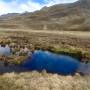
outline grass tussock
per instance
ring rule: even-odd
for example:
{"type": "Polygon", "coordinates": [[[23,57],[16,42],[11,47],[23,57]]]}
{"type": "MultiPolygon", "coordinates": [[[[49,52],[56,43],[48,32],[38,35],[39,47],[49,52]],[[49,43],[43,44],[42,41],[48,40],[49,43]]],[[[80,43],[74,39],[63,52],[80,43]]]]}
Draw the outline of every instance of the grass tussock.
{"type": "Polygon", "coordinates": [[[90,90],[90,76],[85,76],[83,77],[79,75],[71,76],[63,76],[55,74],[49,74],[43,71],[42,73],[39,73],[35,71],[33,72],[29,72],[17,74],[15,73],[7,73],[3,75],[0,76],[0,90],[90,90]]]}

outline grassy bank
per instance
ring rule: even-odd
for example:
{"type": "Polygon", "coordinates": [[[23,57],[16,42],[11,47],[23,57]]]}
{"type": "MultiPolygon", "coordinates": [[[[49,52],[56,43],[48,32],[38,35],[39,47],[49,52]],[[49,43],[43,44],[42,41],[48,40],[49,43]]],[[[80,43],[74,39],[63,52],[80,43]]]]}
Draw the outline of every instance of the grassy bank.
{"type": "Polygon", "coordinates": [[[78,75],[72,76],[63,76],[55,74],[49,74],[44,71],[41,73],[39,73],[35,71],[34,72],[18,73],[20,74],[14,73],[6,73],[2,75],[0,75],[0,90],[90,90],[90,76],[85,76],[83,77],[77,74],[78,75]]]}
{"type": "Polygon", "coordinates": [[[55,53],[55,54],[66,55],[73,57],[79,60],[80,61],[85,61],[86,62],[90,60],[90,51],[86,51],[82,49],[74,47],[68,46],[70,47],[56,46],[37,46],[36,44],[35,48],[38,49],[45,50],[55,53]]]}
{"type": "Polygon", "coordinates": [[[90,60],[90,52],[89,51],[85,51],[80,49],[74,48],[67,48],[63,47],[65,48],[61,47],[59,48],[53,48],[51,51],[58,54],[68,55],[73,57],[77,59],[82,61],[84,60],[88,61],[86,60],[90,60]]]}

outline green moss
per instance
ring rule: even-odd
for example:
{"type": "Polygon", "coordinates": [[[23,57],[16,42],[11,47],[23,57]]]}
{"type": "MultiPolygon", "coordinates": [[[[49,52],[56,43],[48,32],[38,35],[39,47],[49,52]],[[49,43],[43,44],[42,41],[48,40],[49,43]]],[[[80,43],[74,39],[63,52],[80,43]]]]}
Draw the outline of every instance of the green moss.
{"type": "Polygon", "coordinates": [[[81,60],[83,57],[88,58],[90,59],[90,52],[88,52],[75,48],[70,48],[72,47],[67,48],[63,47],[57,47],[59,48],[55,47],[51,47],[53,48],[49,48],[49,51],[53,52],[57,54],[61,54],[71,56],[79,60],[81,60]]]}
{"type": "Polygon", "coordinates": [[[81,53],[84,55],[82,56],[87,58],[90,59],[90,52],[89,51],[85,51],[81,53]]]}
{"type": "Polygon", "coordinates": [[[17,60],[15,61],[14,62],[15,65],[20,65],[21,63],[21,61],[17,60]]]}

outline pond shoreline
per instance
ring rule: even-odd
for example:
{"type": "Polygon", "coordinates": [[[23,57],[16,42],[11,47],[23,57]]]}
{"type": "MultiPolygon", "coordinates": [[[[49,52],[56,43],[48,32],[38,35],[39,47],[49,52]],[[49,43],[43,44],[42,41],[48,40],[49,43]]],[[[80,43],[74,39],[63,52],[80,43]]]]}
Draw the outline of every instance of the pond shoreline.
{"type": "Polygon", "coordinates": [[[86,55],[88,55],[88,52],[86,51],[81,51],[74,48],[75,49],[67,48],[58,48],[50,46],[46,47],[39,46],[35,46],[31,49],[27,48],[29,47],[24,46],[18,46],[20,45],[16,46],[3,45],[5,44],[1,45],[0,46],[3,46],[0,48],[4,48],[3,49],[7,47],[8,49],[7,53],[8,52],[7,54],[9,55],[4,57],[4,55],[2,55],[0,56],[0,60],[6,59],[10,59],[7,57],[13,58],[14,55],[14,59],[16,57],[23,56],[24,59],[26,59],[24,57],[27,57],[28,51],[30,52],[34,51],[33,52],[36,50],[40,50],[52,52],[52,53],[60,55],[65,55],[70,56],[77,59],[81,62],[86,62],[86,63],[90,62],[90,57],[86,55]],[[14,52],[11,51],[14,50],[14,52]],[[23,50],[22,48],[23,47],[23,50]]]}

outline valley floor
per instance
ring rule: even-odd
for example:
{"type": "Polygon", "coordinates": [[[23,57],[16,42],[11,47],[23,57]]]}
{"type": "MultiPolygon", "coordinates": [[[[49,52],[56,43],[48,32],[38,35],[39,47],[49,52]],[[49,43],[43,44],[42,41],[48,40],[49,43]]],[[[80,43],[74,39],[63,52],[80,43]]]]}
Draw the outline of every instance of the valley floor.
{"type": "Polygon", "coordinates": [[[84,37],[89,37],[90,39],[90,32],[88,31],[64,31],[60,30],[62,31],[58,30],[38,30],[24,29],[6,29],[0,28],[0,31],[6,32],[5,31],[11,32],[14,31],[23,31],[27,32],[31,33],[29,32],[34,33],[43,33],[56,34],[60,34],[58,35],[62,34],[67,35],[72,35],[70,36],[74,35],[73,36],[81,37],[86,38],[84,37]]]}
{"type": "MultiPolygon", "coordinates": [[[[14,29],[0,29],[0,43],[7,44],[23,45],[31,46],[31,45],[35,46],[39,48],[41,47],[44,48],[48,47],[52,49],[53,46],[55,49],[55,51],[60,51],[58,50],[71,52],[82,51],[77,54],[82,53],[90,60],[90,32],[72,31],[50,31],[32,30],[14,29]]],[[[39,73],[35,71],[33,72],[27,72],[17,73],[13,72],[9,73],[5,73],[0,75],[0,90],[90,90],[90,76],[81,76],[77,74],[74,76],[63,76],[55,74],[51,74],[47,73],[44,71],[40,73],[39,73]]],[[[3,68],[4,70],[6,69],[4,68],[3,68]]]]}
{"type": "Polygon", "coordinates": [[[38,30],[22,29],[0,29],[0,42],[2,42],[7,43],[5,42],[10,41],[10,43],[15,43],[17,45],[24,45],[24,46],[26,45],[31,46],[29,45],[35,46],[41,48],[39,47],[45,48],[49,47],[50,48],[54,47],[56,52],[59,51],[65,51],[75,53],[78,51],[79,53],[84,54],[83,57],[83,58],[90,59],[90,33],[88,30],[87,32],[81,31],[58,31],[52,30],[54,31],[48,30],[38,30]],[[73,52],[74,51],[76,52],[73,52]]]}

